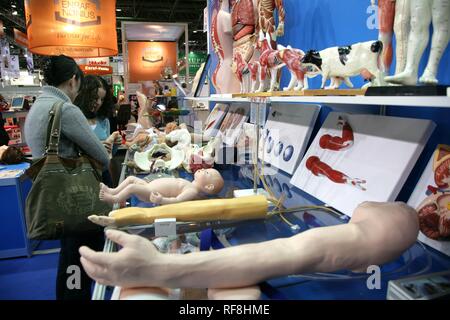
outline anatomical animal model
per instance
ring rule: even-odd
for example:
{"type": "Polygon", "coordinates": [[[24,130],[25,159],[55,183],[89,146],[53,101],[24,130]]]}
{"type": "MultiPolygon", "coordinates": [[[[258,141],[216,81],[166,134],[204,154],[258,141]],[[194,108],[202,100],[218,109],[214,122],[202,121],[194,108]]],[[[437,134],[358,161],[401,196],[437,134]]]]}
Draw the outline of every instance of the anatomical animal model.
{"type": "Polygon", "coordinates": [[[287,67],[291,75],[291,79],[287,87],[282,90],[289,91],[293,90],[298,91],[302,89],[308,89],[308,83],[305,77],[306,69],[302,66],[301,61],[305,54],[302,50],[294,49],[289,46],[286,48],[278,44],[278,55],[280,59],[287,67]]]}
{"type": "Polygon", "coordinates": [[[261,30],[259,36],[260,48],[260,52],[261,52],[259,60],[261,68],[260,69],[260,86],[256,92],[263,92],[265,88],[264,87],[265,81],[268,74],[270,75],[270,86],[268,92],[271,92],[275,90],[277,79],[278,70],[285,66],[279,57],[279,51],[271,47],[271,39],[269,34],[264,35],[261,30]]]}
{"type": "Polygon", "coordinates": [[[236,52],[233,58],[233,65],[235,69],[235,73],[240,83],[241,87],[240,93],[250,92],[249,91],[250,78],[249,80],[250,72],[247,62],[243,59],[242,55],[238,52],[236,52]]]}
{"type": "Polygon", "coordinates": [[[218,171],[214,169],[208,169],[204,170],[198,170],[194,175],[194,180],[191,182],[183,179],[171,178],[163,178],[154,180],[149,183],[144,180],[131,176],[124,180],[117,188],[110,189],[102,183],[99,196],[100,200],[110,203],[117,203],[125,201],[134,195],[141,201],[159,204],[169,204],[198,199],[202,193],[211,195],[219,193],[223,187],[224,183],[223,179],[218,171]]]}
{"type": "Polygon", "coordinates": [[[379,84],[381,77],[381,72],[378,67],[378,61],[383,49],[383,45],[381,41],[369,41],[345,47],[334,47],[323,50],[319,52],[311,50],[306,53],[302,60],[302,64],[307,68],[313,68],[314,72],[318,72],[322,74],[322,84],[321,88],[324,89],[326,82],[329,78],[335,78],[334,83],[332,83],[333,89],[338,88],[334,86],[341,84],[336,79],[343,79],[348,86],[353,87],[347,78],[361,74],[365,79],[371,81],[363,87],[379,84]]]}
{"type": "Polygon", "coordinates": [[[432,21],[434,31],[431,43],[431,49],[428,63],[422,76],[420,77],[419,82],[421,83],[434,85],[438,83],[437,74],[439,63],[450,39],[450,26],[449,22],[450,12],[450,0],[410,0],[411,20],[409,38],[407,49],[407,56],[405,69],[396,75],[384,78],[386,81],[394,84],[413,85],[417,85],[419,63],[429,41],[429,28],[432,21]]]}
{"type": "Polygon", "coordinates": [[[217,93],[233,93],[238,91],[239,83],[235,80],[232,69],[233,49],[233,39],[231,23],[231,17],[229,5],[229,0],[218,0],[218,4],[220,7],[213,10],[212,17],[211,31],[212,43],[214,50],[218,57],[218,63],[212,75],[212,81],[217,93]]]}

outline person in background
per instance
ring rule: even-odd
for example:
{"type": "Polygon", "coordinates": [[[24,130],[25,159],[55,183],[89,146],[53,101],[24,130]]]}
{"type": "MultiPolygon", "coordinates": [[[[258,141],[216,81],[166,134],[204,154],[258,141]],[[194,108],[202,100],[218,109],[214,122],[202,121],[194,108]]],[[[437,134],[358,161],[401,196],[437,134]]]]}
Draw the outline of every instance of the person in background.
{"type": "Polygon", "coordinates": [[[6,145],[7,146],[10,140],[10,138],[4,127],[5,121],[4,121],[2,113],[0,111],[0,146],[6,145]]]}
{"type": "MultiPolygon", "coordinates": [[[[112,156],[113,152],[113,147],[116,142],[120,143],[120,134],[116,131],[110,134],[110,123],[108,117],[112,112],[112,104],[111,93],[105,80],[104,84],[100,77],[89,75],[84,78],[84,80],[80,92],[75,100],[74,104],[79,107],[87,119],[92,130],[99,140],[103,143],[105,147],[112,156]]],[[[112,186],[112,181],[111,176],[108,170],[103,171],[103,181],[107,186],[112,186]]]]}
{"type": "Polygon", "coordinates": [[[13,146],[2,145],[1,147],[0,145],[0,164],[12,165],[21,163],[25,161],[25,157],[23,153],[20,148],[13,146]]]}
{"type": "MultiPolygon", "coordinates": [[[[59,142],[59,156],[66,158],[78,158],[80,150],[101,163],[107,169],[109,165],[109,156],[106,149],[90,128],[88,121],[81,111],[73,102],[77,96],[83,81],[83,73],[73,59],[63,55],[50,57],[46,59],[43,66],[44,78],[47,85],[42,88],[42,93],[36,100],[25,121],[25,139],[31,150],[32,157],[36,159],[43,157],[45,153],[48,127],[50,117],[49,113],[55,103],[63,102],[61,120],[61,136],[59,142]]],[[[100,227],[97,232],[79,237],[62,237],[61,242],[61,248],[56,283],[56,299],[61,300],[90,300],[92,282],[85,272],[81,271],[81,288],[70,290],[67,286],[67,282],[71,274],[67,272],[69,266],[80,266],[80,256],[77,249],[81,246],[91,245],[101,250],[104,242],[103,231],[100,227]]]]}

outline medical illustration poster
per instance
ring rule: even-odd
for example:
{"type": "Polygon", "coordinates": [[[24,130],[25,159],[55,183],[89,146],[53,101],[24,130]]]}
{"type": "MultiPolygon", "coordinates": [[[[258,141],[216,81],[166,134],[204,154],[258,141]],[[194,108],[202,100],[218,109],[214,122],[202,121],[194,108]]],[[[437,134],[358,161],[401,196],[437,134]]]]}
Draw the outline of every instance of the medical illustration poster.
{"type": "Polygon", "coordinates": [[[417,210],[419,219],[420,231],[418,239],[422,242],[450,256],[450,146],[446,145],[439,145],[436,149],[418,183],[408,202],[409,205],[417,210]]]}
{"type": "Polygon", "coordinates": [[[292,179],[292,184],[345,214],[350,216],[359,204],[365,201],[389,202],[394,201],[414,166],[435,127],[434,123],[427,120],[411,119],[373,115],[353,115],[345,113],[331,112],[328,116],[308,150],[292,179]]]}
{"type": "Polygon", "coordinates": [[[295,105],[295,107],[289,104],[274,104],[271,109],[265,126],[263,131],[263,135],[261,140],[264,145],[263,161],[271,164],[289,174],[293,174],[301,159],[304,154],[320,109],[320,106],[310,105],[295,105]]]}
{"type": "Polygon", "coordinates": [[[204,133],[203,133],[205,137],[212,137],[216,136],[222,122],[225,117],[226,114],[228,109],[228,105],[222,104],[216,104],[215,106],[209,115],[204,125],[204,133]]]}
{"type": "Polygon", "coordinates": [[[229,107],[228,112],[223,121],[221,125],[220,130],[223,138],[223,142],[229,146],[234,146],[241,133],[242,128],[244,123],[246,123],[249,117],[250,108],[248,104],[234,104],[229,107]]]}

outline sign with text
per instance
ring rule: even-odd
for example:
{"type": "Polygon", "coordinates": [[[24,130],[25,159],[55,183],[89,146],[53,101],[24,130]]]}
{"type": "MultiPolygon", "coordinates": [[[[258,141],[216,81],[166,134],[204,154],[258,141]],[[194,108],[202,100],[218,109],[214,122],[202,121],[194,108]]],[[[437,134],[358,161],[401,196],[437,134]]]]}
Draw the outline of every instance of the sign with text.
{"type": "Polygon", "coordinates": [[[172,70],[176,70],[176,66],[177,58],[176,54],[177,50],[177,44],[174,42],[128,42],[129,79],[130,83],[137,83],[141,81],[160,80],[166,68],[172,68],[172,70]]]}

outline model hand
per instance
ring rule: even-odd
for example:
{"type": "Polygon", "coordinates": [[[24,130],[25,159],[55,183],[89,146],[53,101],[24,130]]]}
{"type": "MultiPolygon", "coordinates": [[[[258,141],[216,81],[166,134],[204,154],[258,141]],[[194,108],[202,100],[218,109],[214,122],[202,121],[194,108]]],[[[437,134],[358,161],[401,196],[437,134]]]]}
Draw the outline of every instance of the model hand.
{"type": "Polygon", "coordinates": [[[162,275],[158,270],[152,270],[158,260],[162,258],[162,254],[158,252],[152,243],[146,239],[142,237],[115,230],[107,230],[106,235],[110,240],[120,245],[123,248],[118,252],[110,253],[96,252],[84,246],[79,249],[81,256],[80,260],[86,272],[89,276],[100,284],[105,285],[128,287],[138,287],[158,285],[153,279],[154,275],[162,275]]]}
{"type": "Polygon", "coordinates": [[[281,37],[282,36],[284,35],[284,23],[280,23],[278,26],[277,31],[277,36],[281,37]]]}
{"type": "Polygon", "coordinates": [[[152,192],[150,196],[150,201],[155,204],[161,204],[163,199],[162,195],[160,193],[156,192],[152,192]]]}

